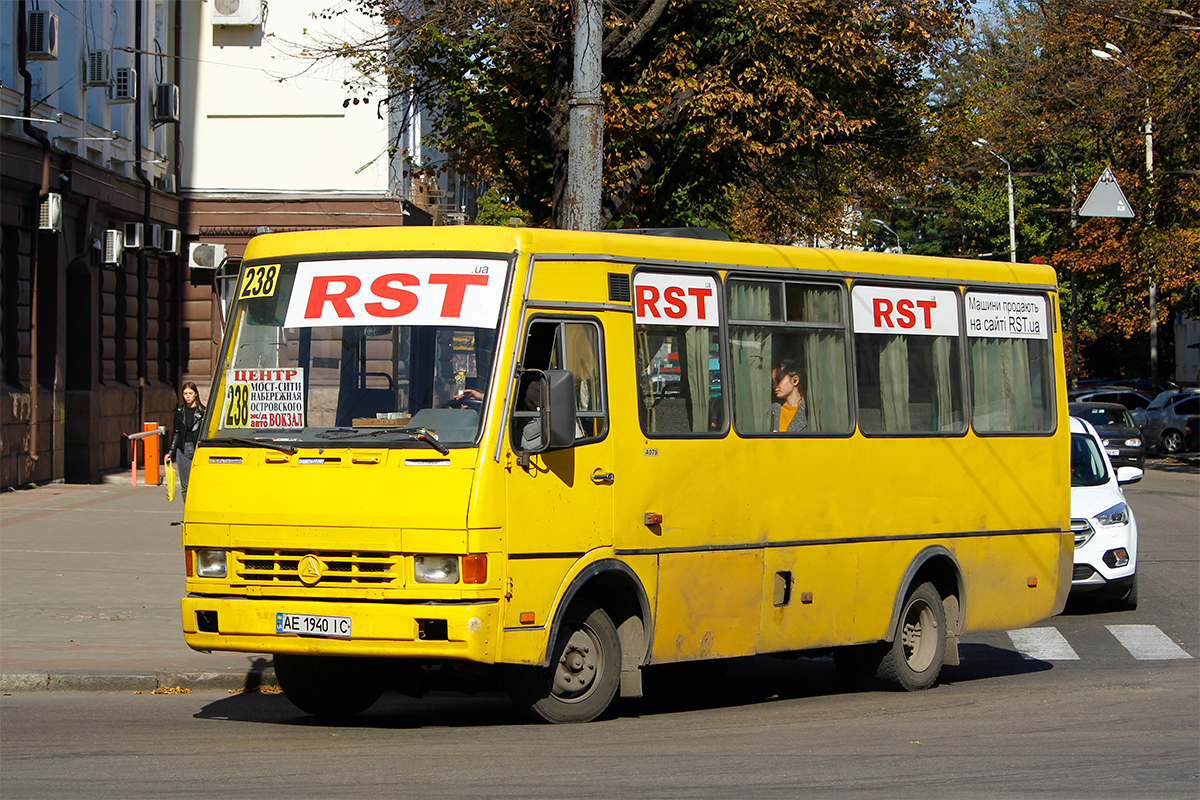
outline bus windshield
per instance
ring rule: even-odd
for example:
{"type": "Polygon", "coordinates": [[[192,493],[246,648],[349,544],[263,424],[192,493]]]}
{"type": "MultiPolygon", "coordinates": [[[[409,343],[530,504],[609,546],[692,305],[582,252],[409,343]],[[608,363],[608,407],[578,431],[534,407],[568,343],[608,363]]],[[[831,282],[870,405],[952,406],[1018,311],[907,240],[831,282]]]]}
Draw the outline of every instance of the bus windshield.
{"type": "Polygon", "coordinates": [[[370,258],[245,265],[229,327],[220,381],[210,419],[210,439],[263,443],[303,442],[328,446],[361,444],[365,440],[381,447],[423,441],[444,452],[448,446],[473,444],[478,438],[495,354],[496,330],[507,263],[493,259],[451,258],[370,258]]]}

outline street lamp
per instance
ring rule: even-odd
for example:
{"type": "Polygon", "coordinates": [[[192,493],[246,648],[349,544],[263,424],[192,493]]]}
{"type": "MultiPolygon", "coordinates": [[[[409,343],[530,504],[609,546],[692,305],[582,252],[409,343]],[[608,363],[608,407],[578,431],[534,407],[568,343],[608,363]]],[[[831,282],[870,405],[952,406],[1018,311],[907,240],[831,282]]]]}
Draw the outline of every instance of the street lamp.
{"type": "Polygon", "coordinates": [[[902,254],[903,252],[898,233],[891,228],[883,220],[873,218],[870,221],[886,230],[896,237],[897,245],[897,252],[902,254]]]}
{"type": "MultiPolygon", "coordinates": [[[[1140,80],[1145,96],[1146,123],[1143,131],[1145,139],[1145,164],[1148,194],[1147,211],[1147,225],[1152,227],[1154,223],[1154,175],[1153,152],[1153,121],[1150,102],[1149,85],[1145,78],[1134,69],[1118,46],[1110,42],[1106,42],[1103,50],[1094,48],[1090,51],[1093,56],[1106,61],[1115,61],[1140,80]]],[[[1156,381],[1158,376],[1157,319],[1156,286],[1154,274],[1154,264],[1149,264],[1148,269],[1149,276],[1150,354],[1151,379],[1156,381]]]]}
{"type": "Polygon", "coordinates": [[[1009,235],[1010,243],[1010,262],[1016,262],[1015,204],[1014,199],[1014,190],[1011,165],[1008,160],[993,150],[986,139],[980,138],[971,142],[976,146],[985,150],[1003,162],[1006,167],[1007,173],[1009,235]]]}

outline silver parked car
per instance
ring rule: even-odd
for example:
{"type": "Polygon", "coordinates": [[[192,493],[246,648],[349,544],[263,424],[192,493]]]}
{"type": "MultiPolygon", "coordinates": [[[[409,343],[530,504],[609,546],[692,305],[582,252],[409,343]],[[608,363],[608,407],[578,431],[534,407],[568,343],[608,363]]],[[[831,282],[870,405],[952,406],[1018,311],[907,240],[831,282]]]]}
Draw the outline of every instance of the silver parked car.
{"type": "Polygon", "coordinates": [[[1188,418],[1200,413],[1200,394],[1187,394],[1170,401],[1161,408],[1146,412],[1146,416],[1142,431],[1148,447],[1157,447],[1164,452],[1171,454],[1181,452],[1184,447],[1188,418]]]}

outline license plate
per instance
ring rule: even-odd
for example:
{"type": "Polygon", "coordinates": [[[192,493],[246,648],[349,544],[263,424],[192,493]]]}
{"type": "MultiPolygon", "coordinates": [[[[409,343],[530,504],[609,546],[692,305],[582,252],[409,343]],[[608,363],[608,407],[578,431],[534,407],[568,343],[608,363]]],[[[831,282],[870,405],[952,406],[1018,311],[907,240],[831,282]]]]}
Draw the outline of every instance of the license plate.
{"type": "Polygon", "coordinates": [[[348,617],[316,615],[300,614],[277,612],[276,619],[276,632],[282,634],[294,634],[298,635],[340,638],[351,638],[352,632],[352,618],[348,617]]]}
{"type": "Polygon", "coordinates": [[[1116,456],[1120,454],[1119,449],[1111,448],[1106,449],[1106,453],[1111,456],[1116,456]]]}

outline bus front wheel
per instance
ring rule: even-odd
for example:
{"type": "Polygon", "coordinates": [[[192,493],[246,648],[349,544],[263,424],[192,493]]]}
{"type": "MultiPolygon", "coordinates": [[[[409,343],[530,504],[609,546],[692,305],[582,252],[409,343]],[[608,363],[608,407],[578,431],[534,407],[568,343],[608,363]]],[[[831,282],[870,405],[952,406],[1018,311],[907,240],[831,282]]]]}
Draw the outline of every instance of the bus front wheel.
{"type": "Polygon", "coordinates": [[[922,583],[907,596],[902,609],[893,640],[885,651],[876,671],[877,680],[885,687],[913,691],[928,689],[936,682],[944,661],[946,642],[945,628],[946,624],[944,605],[941,596],[932,583],[922,583]]]}
{"type": "Polygon", "coordinates": [[[277,680],[287,698],[301,710],[318,717],[337,718],[353,716],[367,709],[377,701],[385,689],[384,674],[378,663],[370,659],[359,658],[286,654],[274,654],[274,667],[277,680]]]}
{"type": "Polygon", "coordinates": [[[619,684],[621,657],[619,639],[615,625],[604,610],[588,602],[580,601],[572,605],[562,620],[551,653],[550,664],[545,667],[512,667],[510,674],[510,694],[522,713],[532,720],[555,723],[588,722],[602,714],[615,697],[619,684]]]}

